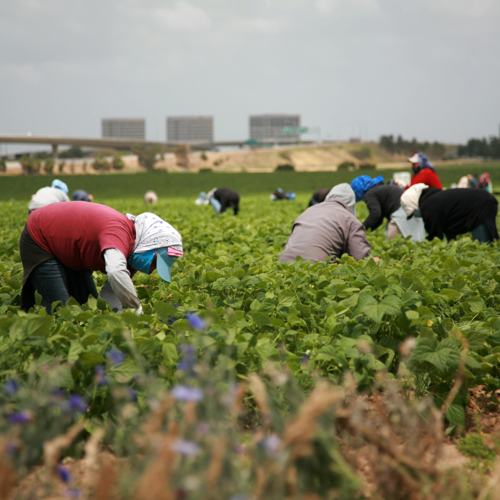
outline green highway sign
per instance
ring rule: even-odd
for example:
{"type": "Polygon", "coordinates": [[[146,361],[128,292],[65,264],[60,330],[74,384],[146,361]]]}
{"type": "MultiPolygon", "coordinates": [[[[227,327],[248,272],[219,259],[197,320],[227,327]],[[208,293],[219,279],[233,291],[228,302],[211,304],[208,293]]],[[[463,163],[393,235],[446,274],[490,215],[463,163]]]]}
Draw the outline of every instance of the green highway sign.
{"type": "Polygon", "coordinates": [[[288,135],[305,134],[309,131],[308,127],[297,127],[287,126],[282,128],[281,130],[283,134],[288,135]]]}

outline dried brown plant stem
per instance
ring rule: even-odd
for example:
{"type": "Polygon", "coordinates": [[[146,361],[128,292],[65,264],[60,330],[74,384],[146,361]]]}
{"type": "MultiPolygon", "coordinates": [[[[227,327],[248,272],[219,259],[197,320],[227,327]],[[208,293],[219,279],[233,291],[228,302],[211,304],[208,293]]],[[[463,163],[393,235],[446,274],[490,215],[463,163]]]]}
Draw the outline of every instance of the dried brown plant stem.
{"type": "Polygon", "coordinates": [[[251,392],[262,415],[263,419],[263,423],[266,428],[269,424],[271,419],[270,407],[269,409],[267,390],[262,380],[258,375],[254,374],[250,374],[248,377],[248,385],[251,392]]]}
{"type": "Polygon", "coordinates": [[[84,446],[85,456],[82,461],[83,468],[84,474],[83,472],[82,485],[88,491],[90,491],[95,483],[96,476],[99,469],[99,453],[100,443],[103,438],[105,433],[104,429],[100,428],[95,430],[88,440],[86,442],[84,446]]]}
{"type": "Polygon", "coordinates": [[[16,474],[8,460],[5,453],[7,444],[5,441],[0,444],[0,500],[8,500],[11,492],[16,484],[17,481],[16,474]]]}
{"type": "Polygon", "coordinates": [[[60,459],[61,451],[71,445],[78,435],[85,427],[87,421],[82,421],[75,424],[64,434],[55,438],[52,440],[45,443],[43,447],[44,453],[44,462],[46,469],[47,478],[49,481],[51,477],[55,475],[56,471],[55,469],[60,459]]]}
{"type": "Polygon", "coordinates": [[[216,493],[215,489],[220,478],[222,470],[227,443],[225,438],[219,436],[215,441],[212,450],[212,456],[206,472],[206,477],[208,489],[208,498],[216,498],[216,493]]]}

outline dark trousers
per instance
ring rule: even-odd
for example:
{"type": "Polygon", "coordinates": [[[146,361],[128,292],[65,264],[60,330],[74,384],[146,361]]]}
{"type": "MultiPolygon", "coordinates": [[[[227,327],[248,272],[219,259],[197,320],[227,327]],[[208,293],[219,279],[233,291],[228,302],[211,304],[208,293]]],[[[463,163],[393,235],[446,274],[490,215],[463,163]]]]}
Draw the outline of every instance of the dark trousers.
{"type": "Polygon", "coordinates": [[[85,303],[90,295],[98,297],[96,286],[92,274],[92,270],[76,271],[72,270],[66,267],[58,260],[54,258],[41,263],[33,270],[28,279],[30,286],[42,296],[42,304],[51,315],[53,302],[60,301],[64,306],[71,295],[81,304],[85,303]]]}
{"type": "Polygon", "coordinates": [[[480,225],[472,231],[472,238],[475,240],[479,241],[481,243],[492,243],[494,240],[490,233],[486,224],[487,223],[483,223],[480,225]]]}

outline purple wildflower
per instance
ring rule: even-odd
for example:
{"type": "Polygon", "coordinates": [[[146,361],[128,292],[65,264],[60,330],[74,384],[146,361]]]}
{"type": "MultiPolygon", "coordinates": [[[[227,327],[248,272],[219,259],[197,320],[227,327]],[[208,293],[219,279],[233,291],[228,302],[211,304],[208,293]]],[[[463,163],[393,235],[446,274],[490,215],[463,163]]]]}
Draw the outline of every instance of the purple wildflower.
{"type": "Polygon", "coordinates": [[[281,440],[279,436],[275,434],[272,434],[257,443],[258,447],[265,450],[269,456],[276,456],[279,450],[280,444],[281,444],[281,440]]]}
{"type": "Polygon", "coordinates": [[[206,322],[200,317],[194,313],[189,313],[187,316],[188,321],[192,328],[196,329],[197,330],[202,331],[206,329],[206,322]]]}
{"type": "Polygon", "coordinates": [[[32,416],[31,412],[27,410],[23,410],[23,411],[10,414],[8,418],[11,423],[18,424],[23,424],[31,422],[32,418],[32,416]]]}
{"type": "Polygon", "coordinates": [[[195,456],[199,453],[200,449],[198,445],[191,441],[180,439],[178,439],[173,442],[171,446],[173,450],[182,455],[189,456],[195,456]]]}
{"type": "Polygon", "coordinates": [[[196,351],[195,347],[189,344],[183,344],[180,348],[182,355],[182,359],[178,365],[178,369],[187,373],[190,375],[195,375],[193,368],[195,364],[195,357],[196,351]]]}
{"type": "Polygon", "coordinates": [[[247,453],[247,449],[245,445],[239,444],[238,444],[233,447],[233,450],[236,454],[240,455],[244,455],[247,453]]]}
{"type": "Polygon", "coordinates": [[[209,432],[210,431],[210,427],[208,423],[206,422],[200,422],[196,427],[196,432],[200,435],[207,435],[209,432]]]}
{"type": "Polygon", "coordinates": [[[87,412],[88,406],[85,399],[78,395],[74,394],[69,397],[67,401],[64,401],[61,405],[61,410],[65,413],[72,413],[75,415],[87,412]]]}
{"type": "Polygon", "coordinates": [[[95,370],[94,380],[99,386],[107,385],[108,382],[106,377],[105,376],[105,367],[102,365],[96,365],[95,370]]]}
{"type": "Polygon", "coordinates": [[[14,379],[10,379],[5,382],[3,389],[4,393],[10,396],[16,394],[19,389],[19,383],[14,379]]]}
{"type": "Polygon", "coordinates": [[[67,484],[71,482],[71,474],[69,470],[62,466],[63,465],[58,464],[56,467],[57,472],[61,480],[67,484]]]}
{"type": "Polygon", "coordinates": [[[6,453],[9,455],[11,455],[17,452],[19,448],[17,444],[13,441],[9,440],[7,443],[6,448],[6,453]]]}
{"type": "Polygon", "coordinates": [[[303,366],[307,366],[310,360],[310,357],[306,355],[304,355],[300,360],[300,364],[303,366]]]}
{"type": "Polygon", "coordinates": [[[113,365],[117,365],[123,362],[126,358],[125,354],[114,347],[113,347],[106,355],[108,359],[111,363],[113,365]]]}
{"type": "Polygon", "coordinates": [[[203,391],[197,388],[194,388],[182,385],[176,385],[172,390],[173,397],[179,401],[187,402],[190,401],[195,401],[197,402],[202,400],[204,396],[203,391]]]}
{"type": "Polygon", "coordinates": [[[69,488],[65,490],[64,495],[65,497],[72,498],[82,498],[83,496],[83,494],[81,490],[74,488],[69,488]]]}
{"type": "Polygon", "coordinates": [[[136,401],[138,398],[138,394],[134,389],[130,388],[128,388],[127,392],[128,396],[131,400],[136,401]]]}

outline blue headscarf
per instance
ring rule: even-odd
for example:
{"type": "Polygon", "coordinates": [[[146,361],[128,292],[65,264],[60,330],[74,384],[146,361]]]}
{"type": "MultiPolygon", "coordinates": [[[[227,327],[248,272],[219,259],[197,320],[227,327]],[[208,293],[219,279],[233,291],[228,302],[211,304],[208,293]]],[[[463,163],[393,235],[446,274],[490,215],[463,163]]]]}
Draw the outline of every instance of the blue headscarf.
{"type": "Polygon", "coordinates": [[[373,179],[367,175],[363,175],[356,178],[352,181],[351,186],[355,194],[356,198],[356,202],[364,200],[365,195],[368,190],[372,187],[384,181],[383,176],[379,176],[373,179]]]}
{"type": "Polygon", "coordinates": [[[420,152],[418,152],[419,162],[419,171],[428,168],[434,171],[436,171],[435,170],[431,162],[427,157],[426,155],[420,152]]]}
{"type": "Polygon", "coordinates": [[[66,184],[60,180],[59,179],[55,179],[52,183],[51,187],[53,188],[57,188],[61,190],[66,194],[68,194],[68,188],[66,184]]]}

